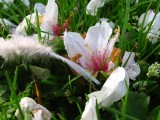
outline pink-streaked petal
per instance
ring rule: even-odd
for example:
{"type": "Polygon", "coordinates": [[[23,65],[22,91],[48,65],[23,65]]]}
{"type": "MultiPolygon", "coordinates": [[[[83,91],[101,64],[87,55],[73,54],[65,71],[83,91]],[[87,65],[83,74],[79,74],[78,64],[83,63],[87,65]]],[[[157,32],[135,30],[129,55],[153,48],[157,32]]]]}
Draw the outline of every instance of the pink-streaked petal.
{"type": "Polygon", "coordinates": [[[89,28],[86,36],[85,43],[88,44],[88,45],[91,49],[93,51],[97,50],[100,51],[104,48],[102,48],[103,45],[108,43],[108,38],[109,40],[111,33],[112,35],[112,29],[109,24],[105,21],[101,21],[103,22],[100,24],[96,24],[96,25],[89,28]]]}
{"type": "Polygon", "coordinates": [[[97,14],[98,8],[103,6],[105,2],[105,0],[92,0],[88,3],[86,11],[87,14],[90,14],[94,16],[97,14]]]}
{"type": "Polygon", "coordinates": [[[35,13],[37,8],[38,13],[42,14],[41,15],[45,13],[45,7],[47,7],[43,4],[41,3],[35,3],[34,7],[34,11],[35,13]]]}

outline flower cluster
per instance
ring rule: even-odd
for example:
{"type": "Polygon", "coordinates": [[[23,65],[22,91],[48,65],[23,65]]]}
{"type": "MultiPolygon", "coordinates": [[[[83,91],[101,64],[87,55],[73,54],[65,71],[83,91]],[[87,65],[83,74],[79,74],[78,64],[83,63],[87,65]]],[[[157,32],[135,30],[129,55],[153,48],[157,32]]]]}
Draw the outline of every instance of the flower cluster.
{"type": "Polygon", "coordinates": [[[157,62],[155,62],[155,63],[148,67],[148,71],[147,76],[149,77],[153,76],[158,77],[160,76],[160,64],[157,62]]]}

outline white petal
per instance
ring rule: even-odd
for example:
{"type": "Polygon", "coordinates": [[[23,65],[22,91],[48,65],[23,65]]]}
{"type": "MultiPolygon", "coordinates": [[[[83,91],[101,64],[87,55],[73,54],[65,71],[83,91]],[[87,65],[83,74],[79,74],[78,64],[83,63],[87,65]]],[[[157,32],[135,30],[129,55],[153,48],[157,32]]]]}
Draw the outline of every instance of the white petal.
{"type": "MultiPolygon", "coordinates": [[[[101,23],[102,22],[104,21],[108,22],[110,20],[106,18],[100,18],[101,23]]],[[[113,29],[115,25],[114,24],[111,20],[109,23],[109,24],[112,29],[113,29]]]]}
{"type": "Polygon", "coordinates": [[[136,64],[134,59],[135,57],[135,53],[133,52],[128,52],[126,51],[123,57],[122,62],[122,67],[125,63],[126,64],[125,69],[126,70],[128,75],[131,80],[135,80],[135,79],[140,73],[140,68],[137,64],[137,62],[136,64]],[[126,65],[127,58],[128,60],[127,64],[126,65]],[[130,59],[129,57],[130,55],[130,59]]]}
{"type": "Polygon", "coordinates": [[[27,22],[29,22],[35,26],[36,26],[36,13],[32,13],[34,14],[31,14],[25,17],[21,23],[17,26],[15,33],[17,35],[27,35],[26,30],[27,28],[28,30],[28,26],[27,22]]]}
{"type": "Polygon", "coordinates": [[[103,45],[108,43],[108,39],[109,39],[112,33],[112,29],[109,24],[105,21],[101,21],[103,22],[100,24],[96,24],[96,25],[89,28],[86,36],[85,43],[88,44],[88,45],[91,49],[93,51],[97,50],[102,51],[100,50],[104,49],[103,45]]]}
{"type": "Polygon", "coordinates": [[[125,68],[130,79],[132,80],[136,80],[136,78],[140,73],[140,67],[136,64],[138,63],[133,63],[135,64],[132,64],[126,68],[125,68]]]}
{"type": "MultiPolygon", "coordinates": [[[[100,108],[104,107],[108,107],[112,105],[115,102],[119,100],[125,95],[127,90],[127,86],[129,86],[129,79],[127,74],[126,73],[125,69],[121,67],[118,67],[117,69],[112,72],[112,73],[106,81],[101,90],[99,91],[94,92],[88,95],[89,97],[89,102],[86,103],[85,109],[82,115],[82,118],[92,118],[93,120],[93,116],[96,116],[95,108],[96,104],[95,99],[97,99],[98,107],[100,108]]],[[[92,120],[90,119],[81,119],[84,120],[92,120]]]]}
{"type": "Polygon", "coordinates": [[[102,48],[105,49],[107,51],[108,56],[110,56],[114,47],[114,45],[119,36],[119,32],[116,33],[109,41],[108,44],[105,43],[105,44],[104,43],[102,48]],[[106,48],[106,49],[105,48],[106,48]]]}
{"type": "Polygon", "coordinates": [[[40,3],[36,3],[34,6],[34,11],[35,13],[37,8],[38,13],[42,14],[41,15],[45,13],[45,8],[46,6],[44,4],[40,3]]]}
{"type": "Polygon", "coordinates": [[[56,25],[58,22],[58,7],[55,1],[56,0],[48,0],[48,2],[45,9],[46,13],[45,11],[44,20],[42,21],[49,23],[50,25],[51,26],[56,25]]]}
{"type": "Polygon", "coordinates": [[[129,64],[134,64],[135,62],[134,57],[135,59],[135,53],[133,52],[128,52],[126,50],[122,60],[122,66],[127,62],[126,66],[131,65],[129,64]],[[128,59],[128,63],[127,61],[128,59]]]}
{"type": "Polygon", "coordinates": [[[73,32],[67,32],[69,33],[65,32],[64,37],[64,42],[65,48],[67,51],[68,55],[70,58],[74,56],[76,54],[82,54],[82,55],[87,53],[85,52],[88,52],[86,48],[84,43],[84,39],[80,36],[80,34],[73,32]]]}
{"type": "Polygon", "coordinates": [[[160,11],[156,16],[156,17],[153,24],[153,28],[149,34],[147,34],[147,36],[152,43],[155,43],[159,37],[158,32],[159,34],[160,28],[160,11]]]}
{"type": "MultiPolygon", "coordinates": [[[[28,107],[29,111],[35,116],[32,116],[32,120],[50,120],[51,118],[51,114],[46,108],[41,105],[36,103],[33,99],[28,97],[23,97],[25,98],[22,98],[20,102],[20,106],[24,114],[25,114],[28,107]]],[[[19,113],[18,109],[17,108],[15,115],[19,120],[19,115],[20,117],[19,113]]]]}
{"type": "MultiPolygon", "coordinates": [[[[146,26],[152,21],[155,14],[153,10],[149,10],[147,13],[144,23],[144,28],[146,26]]],[[[145,15],[145,13],[144,13],[140,16],[139,21],[139,25],[142,25],[143,20],[145,15]]]]}
{"type": "Polygon", "coordinates": [[[88,3],[86,13],[89,14],[93,15],[93,16],[97,14],[98,8],[103,6],[105,2],[105,0],[92,0],[88,3]]]}
{"type": "Polygon", "coordinates": [[[108,71],[112,69],[115,65],[111,60],[108,64],[108,71]]]}
{"type": "Polygon", "coordinates": [[[115,102],[119,100],[125,95],[127,88],[128,85],[129,87],[129,79],[127,74],[126,73],[125,69],[121,67],[118,67],[117,69],[112,72],[112,73],[106,81],[101,90],[99,91],[94,92],[90,94],[89,93],[89,98],[93,96],[96,96],[98,104],[101,105],[98,107],[102,108],[100,107],[108,107],[110,106],[115,102]]]}
{"type": "Polygon", "coordinates": [[[107,98],[102,102],[102,106],[107,106],[107,107],[111,105],[115,102],[121,99],[126,93],[127,88],[129,85],[129,78],[124,68],[120,67],[119,67],[115,70],[114,70],[105,83],[102,88],[101,91],[107,92],[108,90],[111,91],[111,92],[108,97],[108,99],[109,97],[111,101],[110,102],[107,98]]]}
{"type": "Polygon", "coordinates": [[[86,104],[85,109],[81,117],[81,120],[99,120],[97,119],[96,108],[96,98],[95,97],[91,97],[87,103],[86,104]]]}
{"type": "Polygon", "coordinates": [[[46,38],[47,39],[48,38],[50,40],[54,38],[52,27],[48,22],[43,22],[41,25],[41,36],[46,38]]]}
{"type": "Polygon", "coordinates": [[[29,0],[21,0],[28,8],[30,5],[30,4],[29,0]]]}
{"type": "Polygon", "coordinates": [[[89,60],[90,53],[89,52],[87,49],[87,48],[84,43],[84,39],[80,36],[80,34],[73,32],[65,32],[64,37],[64,42],[65,48],[67,51],[69,57],[71,58],[75,55],[78,54],[82,55],[79,59],[79,61],[83,67],[86,67],[86,62],[90,61],[89,60]]]}
{"type": "Polygon", "coordinates": [[[8,20],[4,18],[3,17],[3,21],[0,17],[0,24],[5,28],[3,29],[8,29],[5,27],[9,26],[10,28],[10,33],[14,33],[14,31],[17,26],[17,25],[14,24],[8,20]]]}

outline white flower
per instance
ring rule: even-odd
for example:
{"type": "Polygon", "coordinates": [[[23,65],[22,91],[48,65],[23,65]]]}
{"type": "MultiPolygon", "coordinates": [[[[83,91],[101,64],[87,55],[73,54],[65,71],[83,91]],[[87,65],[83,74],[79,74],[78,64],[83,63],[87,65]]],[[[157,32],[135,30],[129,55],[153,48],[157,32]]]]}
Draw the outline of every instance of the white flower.
{"type": "Polygon", "coordinates": [[[127,74],[124,68],[120,67],[117,68],[117,69],[112,72],[112,73],[106,81],[104,85],[103,86],[100,91],[97,91],[92,93],[87,96],[89,96],[89,100],[86,104],[85,109],[82,115],[81,120],[97,120],[96,109],[96,101],[97,99],[98,108],[106,107],[110,107],[113,103],[119,100],[126,94],[127,88],[129,85],[129,79],[127,74]]]}
{"type": "Polygon", "coordinates": [[[2,20],[0,17],[0,23],[5,30],[7,30],[7,27],[9,27],[9,31],[10,33],[14,33],[15,31],[15,29],[17,26],[8,20],[4,18],[2,20]]]}
{"type": "MultiPolygon", "coordinates": [[[[36,103],[33,99],[28,97],[25,97],[21,99],[20,103],[19,103],[24,115],[25,115],[25,114],[27,110],[28,109],[31,114],[30,115],[31,120],[50,120],[51,118],[51,114],[46,108],[41,105],[36,103]]],[[[15,115],[19,120],[20,118],[19,110],[17,108],[15,115]]]]}
{"type": "MultiPolygon", "coordinates": [[[[44,37],[44,36],[48,36],[48,34],[47,33],[50,33],[50,34],[55,34],[55,28],[57,26],[58,23],[58,7],[56,3],[55,0],[48,0],[48,2],[45,8],[45,14],[44,14],[43,22],[42,22],[41,26],[40,25],[42,31],[48,32],[47,33],[44,33],[42,32],[42,37],[44,37]]],[[[53,38],[53,36],[49,35],[49,39],[52,39],[53,38]]]]}
{"type": "Polygon", "coordinates": [[[8,61],[12,61],[16,59],[16,58],[20,56],[21,57],[23,61],[31,61],[37,59],[48,59],[49,57],[59,59],[66,63],[72,68],[79,74],[83,75],[88,81],[92,80],[93,81],[97,84],[100,84],[100,82],[89,74],[86,70],[72,61],[65,58],[56,54],[52,51],[52,48],[45,45],[40,44],[38,40],[31,38],[33,37],[15,36],[15,35],[9,40],[5,41],[5,40],[1,38],[0,41],[0,55],[6,62],[8,61]]]}
{"type": "Polygon", "coordinates": [[[49,34],[49,39],[55,38],[54,37],[55,27],[57,27],[58,19],[58,7],[55,1],[56,0],[48,0],[48,2],[46,6],[42,5],[44,4],[37,3],[35,4],[34,13],[33,13],[29,15],[25,18],[24,19],[18,26],[16,29],[16,35],[27,35],[26,30],[28,27],[27,21],[28,23],[28,21],[36,27],[37,27],[36,22],[36,10],[37,8],[39,18],[40,26],[42,32],[41,33],[42,37],[48,37],[48,32],[49,34]],[[44,33],[45,32],[47,33],[44,33]]]}
{"type": "MultiPolygon", "coordinates": [[[[160,11],[156,16],[153,22],[151,29],[147,35],[147,37],[149,40],[150,41],[153,43],[155,43],[159,37],[160,27],[160,11]]],[[[144,21],[144,26],[142,27],[146,27],[146,28],[144,32],[146,32],[148,28],[148,26],[147,26],[153,19],[155,15],[155,14],[153,10],[149,10],[147,13],[146,17],[144,21]]],[[[145,13],[144,13],[140,16],[139,21],[139,25],[142,25],[143,19],[144,19],[145,13]]]]}
{"type": "Polygon", "coordinates": [[[97,14],[98,8],[103,7],[104,3],[108,1],[109,0],[92,0],[88,3],[86,11],[87,14],[90,14],[94,16],[97,14]]]}
{"type": "Polygon", "coordinates": [[[126,63],[125,70],[127,71],[128,75],[131,80],[135,80],[136,78],[140,73],[140,68],[137,63],[136,64],[134,59],[135,57],[135,53],[134,52],[130,53],[132,52],[128,52],[126,51],[123,57],[122,61],[122,65],[123,67],[126,63]]]}
{"type": "Polygon", "coordinates": [[[110,39],[112,33],[112,29],[109,24],[105,21],[102,21],[101,25],[100,23],[99,23],[94,26],[90,27],[87,32],[85,40],[82,38],[80,34],[73,32],[69,32],[64,34],[64,44],[69,56],[71,60],[78,63],[87,70],[95,74],[99,71],[103,71],[108,72],[110,67],[113,63],[109,59],[113,49],[115,42],[119,35],[119,29],[117,30],[115,35],[110,39]]]}
{"type": "Polygon", "coordinates": [[[32,13],[34,14],[31,14],[25,17],[21,23],[17,26],[15,33],[17,35],[22,35],[27,36],[26,30],[27,30],[30,24],[30,23],[34,25],[35,27],[36,25],[36,13],[32,13]]]}

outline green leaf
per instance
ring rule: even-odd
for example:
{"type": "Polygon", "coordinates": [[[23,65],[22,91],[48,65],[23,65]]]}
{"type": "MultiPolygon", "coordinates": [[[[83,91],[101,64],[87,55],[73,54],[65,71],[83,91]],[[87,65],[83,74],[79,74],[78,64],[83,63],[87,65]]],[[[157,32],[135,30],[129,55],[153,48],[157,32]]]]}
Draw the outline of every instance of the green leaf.
{"type": "Polygon", "coordinates": [[[151,111],[149,118],[149,120],[160,120],[158,119],[160,112],[160,106],[157,107],[151,111]]]}
{"type": "Polygon", "coordinates": [[[7,91],[7,88],[4,86],[0,85],[0,104],[4,103],[5,101],[5,97],[3,97],[4,93],[8,92],[7,91]]]}
{"type": "Polygon", "coordinates": [[[128,99],[128,103],[126,107],[126,113],[130,115],[140,119],[141,120],[145,120],[148,114],[148,107],[150,98],[146,95],[144,93],[130,92],[129,91],[128,99]]]}
{"type": "Polygon", "coordinates": [[[36,78],[36,79],[45,80],[49,78],[50,76],[50,71],[48,69],[42,68],[35,66],[29,65],[29,67],[32,73],[36,78]]]}

